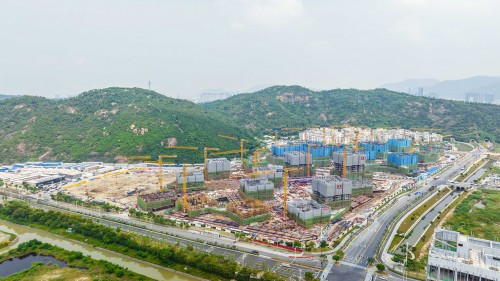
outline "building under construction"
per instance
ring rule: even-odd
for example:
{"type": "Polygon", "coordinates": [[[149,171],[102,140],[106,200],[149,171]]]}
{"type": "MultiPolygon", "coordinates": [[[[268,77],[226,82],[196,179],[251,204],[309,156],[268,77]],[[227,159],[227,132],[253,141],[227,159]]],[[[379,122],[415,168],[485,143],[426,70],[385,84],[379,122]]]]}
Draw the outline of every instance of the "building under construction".
{"type": "Polygon", "coordinates": [[[137,203],[140,208],[146,211],[156,211],[164,209],[171,208],[175,206],[176,196],[176,192],[170,191],[165,192],[158,192],[140,195],[137,198],[137,203]]]}
{"type": "Polygon", "coordinates": [[[275,165],[269,164],[266,166],[262,167],[258,167],[258,171],[261,172],[267,172],[265,173],[267,174],[260,175],[259,178],[266,178],[271,182],[273,183],[275,188],[279,188],[283,186],[283,166],[281,165],[275,165]],[[275,173],[267,173],[268,172],[269,172],[272,171],[275,173]]]}
{"type": "Polygon", "coordinates": [[[302,226],[307,228],[311,228],[314,224],[324,222],[329,222],[331,215],[331,210],[329,206],[319,204],[313,200],[302,200],[304,201],[287,202],[287,213],[288,217],[292,219],[302,226]]]}
{"type": "Polygon", "coordinates": [[[243,196],[249,196],[256,199],[263,200],[270,200],[274,199],[274,184],[266,179],[240,179],[240,190],[243,194],[243,196]]]}
{"type": "MultiPolygon", "coordinates": [[[[197,170],[193,170],[195,171],[188,171],[186,174],[186,182],[187,192],[197,191],[200,190],[205,190],[206,188],[203,171],[197,170]]],[[[183,184],[184,178],[183,172],[177,172],[176,175],[176,181],[169,185],[168,184],[168,188],[173,188],[179,192],[182,192],[183,188],[183,184]]]]}
{"type": "MultiPolygon", "coordinates": [[[[346,152],[346,168],[348,173],[357,173],[365,171],[366,157],[366,153],[356,153],[346,152]]],[[[334,170],[340,173],[342,172],[344,163],[344,152],[335,152],[333,155],[334,170]]]]}
{"type": "Polygon", "coordinates": [[[315,170],[313,166],[312,157],[309,153],[309,160],[306,152],[298,151],[294,151],[292,152],[288,152],[284,154],[284,159],[285,167],[301,168],[298,170],[290,172],[290,177],[301,177],[313,175],[315,170]],[[309,169],[311,171],[308,171],[308,167],[309,169]],[[308,161],[309,163],[309,168],[308,165],[308,161]]]}
{"type": "Polygon", "coordinates": [[[313,192],[312,197],[320,203],[327,204],[332,207],[348,206],[350,205],[353,188],[353,184],[352,181],[343,179],[337,176],[316,176],[312,178],[312,190],[313,192]]]}
{"type": "Polygon", "coordinates": [[[229,178],[230,174],[230,162],[228,159],[224,158],[210,158],[212,159],[207,159],[207,164],[208,180],[212,180],[225,179],[229,178]]]}

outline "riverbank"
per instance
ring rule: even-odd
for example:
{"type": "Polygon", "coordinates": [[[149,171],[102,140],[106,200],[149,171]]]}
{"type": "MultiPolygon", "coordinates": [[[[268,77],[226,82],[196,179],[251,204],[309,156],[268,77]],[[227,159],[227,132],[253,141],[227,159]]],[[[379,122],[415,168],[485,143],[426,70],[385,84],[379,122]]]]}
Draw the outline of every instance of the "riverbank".
{"type": "MultiPolygon", "coordinates": [[[[204,252],[196,251],[190,246],[184,247],[137,235],[94,223],[90,220],[74,215],[51,211],[46,212],[38,209],[33,209],[23,203],[16,201],[12,201],[3,205],[0,209],[0,218],[13,222],[29,226],[83,242],[131,257],[200,277],[211,280],[226,280],[238,277],[242,274],[249,275],[258,273],[256,269],[240,266],[234,261],[219,255],[204,252]]],[[[264,276],[277,280],[282,278],[272,272],[262,272],[264,276]]]]}
{"type": "Polygon", "coordinates": [[[17,258],[21,259],[31,254],[52,257],[61,262],[69,266],[68,268],[62,268],[53,264],[45,264],[42,262],[34,262],[30,267],[8,276],[2,279],[6,281],[15,280],[42,280],[51,278],[63,281],[70,280],[93,280],[96,276],[101,280],[148,281],[155,280],[104,260],[96,260],[84,255],[80,252],[68,251],[56,246],[36,240],[30,240],[30,241],[19,244],[17,248],[12,250],[0,256],[0,266],[5,262],[9,262],[9,259],[17,258]]]}

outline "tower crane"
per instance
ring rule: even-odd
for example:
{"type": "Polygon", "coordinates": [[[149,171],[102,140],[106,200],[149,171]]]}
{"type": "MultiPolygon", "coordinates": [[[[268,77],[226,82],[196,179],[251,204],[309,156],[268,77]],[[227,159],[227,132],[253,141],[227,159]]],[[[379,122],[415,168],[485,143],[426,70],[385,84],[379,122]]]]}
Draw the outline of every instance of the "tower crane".
{"type": "Polygon", "coordinates": [[[222,135],[218,135],[219,137],[234,140],[239,141],[240,145],[240,149],[239,151],[240,153],[241,169],[243,169],[243,162],[244,146],[244,142],[248,141],[246,139],[242,139],[230,136],[222,135]]]}
{"type": "MultiPolygon", "coordinates": [[[[187,180],[186,169],[186,165],[190,165],[185,163],[183,165],[183,203],[185,213],[188,207],[187,196],[187,180]]],[[[191,146],[167,146],[166,148],[176,149],[193,150],[199,150],[199,147],[191,146]]]]}
{"type": "Polygon", "coordinates": [[[359,147],[359,132],[357,129],[355,132],[354,147],[354,153],[358,153],[359,147]]]}
{"type": "Polygon", "coordinates": [[[159,155],[157,161],[147,161],[143,162],[146,163],[157,164],[159,168],[159,191],[162,192],[163,190],[163,164],[174,164],[176,163],[167,162],[163,162],[163,159],[166,158],[175,158],[178,156],[176,155],[159,155]]]}
{"type": "Polygon", "coordinates": [[[207,165],[208,151],[217,151],[220,149],[218,148],[204,147],[203,152],[204,150],[204,180],[208,180],[208,170],[207,165]]]}
{"type": "Polygon", "coordinates": [[[286,219],[287,209],[287,201],[288,183],[288,173],[292,171],[298,171],[301,169],[299,168],[284,168],[283,173],[283,192],[284,190],[283,197],[283,218],[286,219]]]}
{"type": "Polygon", "coordinates": [[[347,169],[347,164],[346,166],[347,158],[347,146],[344,146],[343,153],[343,161],[342,178],[345,179],[346,179],[347,169]]]}
{"type": "Polygon", "coordinates": [[[138,159],[143,160],[147,160],[151,159],[151,156],[147,156],[147,155],[145,156],[128,156],[127,159],[130,160],[136,160],[138,159]]]}
{"type": "Polygon", "coordinates": [[[265,148],[258,148],[254,150],[254,155],[253,159],[254,163],[253,164],[254,172],[257,172],[258,170],[258,164],[259,152],[266,150],[265,148]]]}

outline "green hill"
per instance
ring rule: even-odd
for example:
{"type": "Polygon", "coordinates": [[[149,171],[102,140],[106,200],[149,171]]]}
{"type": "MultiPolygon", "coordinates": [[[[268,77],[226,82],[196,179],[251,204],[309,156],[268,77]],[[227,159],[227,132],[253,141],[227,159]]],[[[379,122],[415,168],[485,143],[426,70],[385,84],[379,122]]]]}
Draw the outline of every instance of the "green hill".
{"type": "Polygon", "coordinates": [[[298,127],[316,125],[325,126],[345,124],[374,127],[391,126],[427,128],[439,128],[444,133],[452,133],[456,139],[467,140],[471,138],[488,137],[496,141],[500,140],[500,105],[481,104],[413,96],[384,89],[367,90],[345,89],[337,89],[317,92],[298,86],[275,86],[253,93],[241,94],[233,96],[227,99],[209,103],[202,105],[208,110],[223,112],[237,124],[260,133],[266,129],[277,127],[298,127]]]}
{"type": "Polygon", "coordinates": [[[143,155],[176,154],[180,157],[175,162],[202,160],[202,152],[167,149],[165,147],[168,143],[183,146],[203,146],[218,147],[222,150],[238,149],[238,142],[217,137],[221,134],[252,139],[245,130],[234,126],[218,114],[209,112],[194,103],[170,98],[151,91],[135,88],[110,88],[89,91],[68,99],[55,100],[38,97],[25,96],[12,98],[0,101],[0,163],[10,163],[17,161],[57,160],[62,161],[118,161],[129,155],[143,155]]]}

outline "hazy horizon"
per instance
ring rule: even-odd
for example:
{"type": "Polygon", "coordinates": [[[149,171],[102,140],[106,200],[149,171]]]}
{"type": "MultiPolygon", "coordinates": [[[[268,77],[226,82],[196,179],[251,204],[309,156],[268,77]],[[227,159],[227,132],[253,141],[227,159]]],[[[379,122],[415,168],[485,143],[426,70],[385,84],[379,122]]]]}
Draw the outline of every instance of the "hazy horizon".
{"type": "Polygon", "coordinates": [[[0,94],[22,94],[61,97],[72,96],[91,89],[111,87],[137,87],[146,88],[151,80],[151,89],[169,96],[191,99],[211,88],[229,92],[244,92],[263,85],[299,85],[313,89],[351,88],[368,89],[408,79],[427,79],[450,80],[482,75],[489,76],[500,76],[500,58],[495,55],[500,46],[500,19],[496,14],[500,7],[500,1],[473,1],[388,0],[380,1],[310,1],[288,0],[141,1],[123,0],[69,2],[20,0],[0,2],[0,30],[3,38],[0,47],[0,94]]]}

